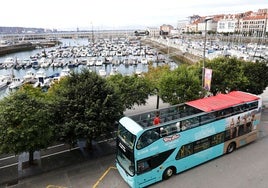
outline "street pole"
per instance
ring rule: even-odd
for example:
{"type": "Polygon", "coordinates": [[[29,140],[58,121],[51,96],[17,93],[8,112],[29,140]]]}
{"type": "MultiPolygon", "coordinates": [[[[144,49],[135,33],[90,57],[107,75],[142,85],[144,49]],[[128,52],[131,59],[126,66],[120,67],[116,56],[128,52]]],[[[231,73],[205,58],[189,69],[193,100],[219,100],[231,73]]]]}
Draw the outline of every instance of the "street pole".
{"type": "Polygon", "coordinates": [[[202,74],[202,88],[204,88],[204,81],[205,67],[206,52],[206,45],[207,31],[207,21],[214,19],[211,17],[209,17],[205,19],[205,29],[204,44],[203,55],[203,59],[202,74]]]}

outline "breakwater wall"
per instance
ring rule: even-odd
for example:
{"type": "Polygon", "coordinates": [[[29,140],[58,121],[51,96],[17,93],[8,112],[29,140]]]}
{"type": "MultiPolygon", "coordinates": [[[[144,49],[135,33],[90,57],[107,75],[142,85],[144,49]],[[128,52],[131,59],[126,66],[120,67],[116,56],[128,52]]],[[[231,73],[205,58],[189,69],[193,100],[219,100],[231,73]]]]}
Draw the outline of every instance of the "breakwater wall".
{"type": "Polygon", "coordinates": [[[18,44],[8,45],[0,46],[0,56],[2,56],[8,54],[17,52],[21,51],[25,51],[32,50],[36,48],[36,46],[31,43],[22,43],[18,44]]]}
{"type": "Polygon", "coordinates": [[[61,42],[57,41],[42,41],[40,42],[34,42],[36,43],[29,42],[17,43],[9,45],[4,45],[0,46],[0,56],[17,52],[23,51],[27,51],[36,49],[37,47],[42,48],[51,47],[59,44],[61,42]]]}

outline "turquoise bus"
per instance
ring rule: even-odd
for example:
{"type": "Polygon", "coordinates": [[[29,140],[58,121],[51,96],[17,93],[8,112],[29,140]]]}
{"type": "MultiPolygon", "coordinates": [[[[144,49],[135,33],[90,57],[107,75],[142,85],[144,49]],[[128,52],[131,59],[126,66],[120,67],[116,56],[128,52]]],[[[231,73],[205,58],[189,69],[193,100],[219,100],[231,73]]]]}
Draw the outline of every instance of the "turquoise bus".
{"type": "Polygon", "coordinates": [[[234,91],[227,94],[219,94],[215,96],[204,98],[165,108],[131,116],[132,117],[124,117],[119,120],[116,149],[116,166],[123,179],[133,188],[145,187],[159,181],[168,179],[173,175],[184,171],[195,166],[225,154],[230,153],[236,149],[249,143],[257,139],[261,113],[262,100],[259,96],[239,91],[234,91]],[[160,124],[153,126],[153,120],[156,113],[160,115],[160,124]]]}

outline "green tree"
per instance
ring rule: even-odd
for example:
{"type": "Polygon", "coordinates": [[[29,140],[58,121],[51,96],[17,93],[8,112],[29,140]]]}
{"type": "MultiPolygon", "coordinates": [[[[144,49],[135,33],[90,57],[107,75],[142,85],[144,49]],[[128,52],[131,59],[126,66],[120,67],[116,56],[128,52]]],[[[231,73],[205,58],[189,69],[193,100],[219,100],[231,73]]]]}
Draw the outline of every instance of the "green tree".
{"type": "MultiPolygon", "coordinates": [[[[239,90],[248,92],[256,94],[261,94],[268,84],[268,69],[267,62],[248,62],[235,58],[226,58],[222,57],[220,58],[216,58],[212,60],[206,62],[206,67],[213,70],[212,74],[211,91],[214,95],[218,92],[222,92],[223,93],[235,90],[239,90]]],[[[200,64],[198,65],[200,69],[200,64]]]]}
{"type": "Polygon", "coordinates": [[[122,102],[119,95],[114,90],[107,82],[104,78],[102,78],[95,73],[83,68],[80,74],[72,72],[70,76],[63,79],[57,84],[56,84],[48,91],[50,98],[54,100],[54,108],[57,119],[55,122],[56,126],[56,133],[60,139],[72,145],[76,144],[78,139],[86,139],[89,147],[91,146],[91,141],[101,135],[109,132],[114,129],[115,122],[122,116],[124,110],[122,102]]]}
{"type": "Polygon", "coordinates": [[[212,60],[206,62],[206,68],[208,68],[212,69],[211,91],[214,95],[218,92],[226,93],[227,92],[235,90],[240,90],[242,89],[244,85],[248,85],[249,81],[247,77],[246,77],[244,73],[243,66],[244,61],[239,60],[236,58],[226,58],[222,57],[220,58],[216,58],[212,60]]]}
{"type": "Polygon", "coordinates": [[[268,62],[259,62],[255,63],[251,62],[244,62],[243,67],[243,71],[245,75],[249,81],[248,84],[246,84],[242,86],[241,87],[242,90],[245,91],[256,94],[260,94],[263,93],[263,92],[268,85],[268,62]]]}
{"type": "Polygon", "coordinates": [[[170,71],[170,66],[168,65],[159,66],[155,67],[150,64],[148,68],[148,72],[144,74],[145,78],[149,80],[152,88],[154,89],[155,94],[157,94],[157,90],[156,90],[157,88],[158,90],[160,82],[159,84],[160,79],[163,74],[171,72],[170,71]]]}
{"type": "Polygon", "coordinates": [[[157,96],[157,104],[156,108],[158,109],[159,108],[159,104],[160,94],[159,96],[160,80],[161,76],[165,74],[166,73],[168,74],[170,71],[170,67],[169,65],[159,66],[155,67],[150,64],[148,68],[148,72],[144,74],[145,78],[148,80],[151,85],[151,94],[156,94],[157,96]]]}
{"type": "Polygon", "coordinates": [[[177,104],[196,99],[200,97],[201,85],[200,79],[199,78],[197,69],[184,65],[182,65],[173,71],[166,72],[162,74],[159,80],[159,94],[163,101],[172,104],[177,104]]]}
{"type": "Polygon", "coordinates": [[[146,101],[152,89],[151,90],[151,85],[149,81],[143,77],[140,77],[136,75],[128,76],[124,76],[120,74],[116,74],[118,75],[113,75],[108,78],[107,80],[112,87],[113,87],[120,97],[121,100],[124,104],[125,109],[128,109],[132,108],[135,104],[138,105],[142,105],[146,104],[146,101]]]}
{"type": "Polygon", "coordinates": [[[0,149],[1,153],[10,153],[17,154],[28,151],[29,153],[29,164],[33,164],[33,152],[48,147],[53,141],[53,132],[51,127],[53,114],[49,105],[44,96],[41,90],[33,87],[29,85],[25,85],[21,89],[0,101],[0,149]]]}

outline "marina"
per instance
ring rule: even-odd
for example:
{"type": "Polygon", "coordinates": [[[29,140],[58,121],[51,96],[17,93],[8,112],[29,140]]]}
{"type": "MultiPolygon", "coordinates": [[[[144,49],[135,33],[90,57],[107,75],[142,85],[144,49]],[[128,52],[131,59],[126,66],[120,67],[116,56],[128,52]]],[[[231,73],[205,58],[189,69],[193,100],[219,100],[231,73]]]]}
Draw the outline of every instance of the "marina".
{"type": "Polygon", "coordinates": [[[124,38],[116,38],[112,40],[106,39],[100,39],[94,43],[88,39],[61,39],[61,44],[54,47],[44,48],[40,48],[29,51],[9,54],[0,57],[0,74],[7,83],[7,88],[0,89],[2,94],[10,90],[16,89],[25,83],[31,83],[35,87],[49,87],[54,81],[59,79],[64,76],[69,75],[71,71],[78,72],[85,68],[95,72],[103,77],[120,73],[124,75],[141,74],[148,71],[148,65],[150,61],[155,66],[159,66],[168,63],[173,67],[177,65],[167,57],[156,50],[147,45],[143,45],[139,40],[124,38]]]}

